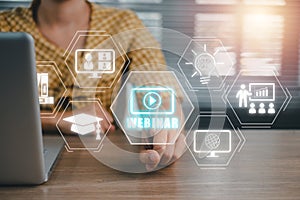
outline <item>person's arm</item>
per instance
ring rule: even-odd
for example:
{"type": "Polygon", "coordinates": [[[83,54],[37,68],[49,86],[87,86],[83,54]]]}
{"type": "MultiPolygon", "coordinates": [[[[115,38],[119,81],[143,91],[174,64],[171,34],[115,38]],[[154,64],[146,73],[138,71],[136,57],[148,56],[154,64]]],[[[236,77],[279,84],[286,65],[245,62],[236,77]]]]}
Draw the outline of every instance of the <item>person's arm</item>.
{"type": "MultiPolygon", "coordinates": [[[[166,62],[163,53],[159,44],[150,33],[143,25],[141,21],[132,13],[129,15],[132,19],[132,23],[135,24],[136,29],[133,34],[133,38],[128,55],[131,61],[130,68],[131,71],[167,71],[166,62]]],[[[158,165],[167,165],[179,158],[184,153],[185,149],[184,137],[183,133],[178,133],[177,129],[170,130],[164,129],[166,130],[161,131],[153,137],[153,143],[161,143],[162,145],[153,145],[153,149],[142,149],[141,151],[140,158],[141,162],[145,164],[147,170],[150,171],[154,170],[158,165]],[[168,143],[174,143],[174,145],[163,145],[168,143]]],[[[154,80],[159,80],[158,83],[163,83],[166,85],[173,86],[178,92],[178,98],[180,99],[182,94],[180,89],[176,85],[178,84],[164,76],[157,73],[155,79],[147,80],[147,78],[143,77],[139,80],[135,80],[137,83],[137,85],[142,84],[142,85],[146,82],[157,82],[154,80]]],[[[179,119],[183,116],[182,108],[179,99],[176,103],[176,112],[175,116],[179,119]]]]}

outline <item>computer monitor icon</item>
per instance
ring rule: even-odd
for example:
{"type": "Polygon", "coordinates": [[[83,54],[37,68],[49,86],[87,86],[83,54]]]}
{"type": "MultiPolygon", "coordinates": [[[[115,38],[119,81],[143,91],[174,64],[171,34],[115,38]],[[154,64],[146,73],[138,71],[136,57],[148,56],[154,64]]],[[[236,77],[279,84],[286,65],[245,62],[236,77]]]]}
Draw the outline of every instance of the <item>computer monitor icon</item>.
{"type": "Polygon", "coordinates": [[[89,78],[101,78],[103,74],[111,74],[115,72],[115,51],[112,49],[77,49],[75,52],[75,70],[77,74],[90,74],[89,78]]]}
{"type": "Polygon", "coordinates": [[[230,153],[231,151],[232,145],[231,140],[231,131],[229,130],[196,130],[195,132],[194,130],[194,135],[193,148],[194,152],[199,154],[199,157],[219,157],[219,156],[215,154],[221,154],[230,153]]]}

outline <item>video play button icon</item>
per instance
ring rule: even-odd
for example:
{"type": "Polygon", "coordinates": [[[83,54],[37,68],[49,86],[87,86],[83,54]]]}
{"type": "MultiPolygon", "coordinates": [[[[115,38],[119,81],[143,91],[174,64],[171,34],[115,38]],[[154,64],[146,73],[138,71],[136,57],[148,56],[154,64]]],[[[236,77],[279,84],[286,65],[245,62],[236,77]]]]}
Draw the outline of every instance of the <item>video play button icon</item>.
{"type": "Polygon", "coordinates": [[[149,92],[147,93],[146,93],[143,99],[143,103],[146,108],[150,110],[153,110],[159,108],[162,102],[161,100],[161,96],[158,93],[154,92],[149,92]]]}
{"type": "Polygon", "coordinates": [[[150,96],[149,95],[149,100],[148,105],[150,106],[154,105],[157,101],[154,97],[150,96]]]}

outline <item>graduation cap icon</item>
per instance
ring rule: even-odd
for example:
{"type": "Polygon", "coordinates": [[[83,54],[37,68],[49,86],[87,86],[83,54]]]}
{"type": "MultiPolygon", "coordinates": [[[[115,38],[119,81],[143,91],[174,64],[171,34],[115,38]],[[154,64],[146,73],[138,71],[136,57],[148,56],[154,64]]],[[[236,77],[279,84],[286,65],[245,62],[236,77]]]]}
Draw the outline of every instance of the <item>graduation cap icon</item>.
{"type": "Polygon", "coordinates": [[[103,121],[103,118],[101,118],[94,116],[82,113],[83,114],[80,114],[69,117],[63,119],[64,121],[72,123],[71,127],[71,131],[76,133],[80,135],[86,135],[88,134],[96,131],[97,137],[96,135],[96,140],[100,140],[101,139],[100,135],[101,131],[101,126],[100,122],[103,121]]]}

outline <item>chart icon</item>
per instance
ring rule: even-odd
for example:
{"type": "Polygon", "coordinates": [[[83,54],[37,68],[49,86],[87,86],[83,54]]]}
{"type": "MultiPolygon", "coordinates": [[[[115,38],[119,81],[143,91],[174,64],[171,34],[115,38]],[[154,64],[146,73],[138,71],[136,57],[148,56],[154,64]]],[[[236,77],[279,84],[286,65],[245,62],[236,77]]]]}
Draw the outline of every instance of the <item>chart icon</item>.
{"type": "Polygon", "coordinates": [[[267,101],[271,102],[275,101],[275,84],[273,83],[250,83],[249,86],[249,90],[252,94],[249,100],[252,101],[267,101]]]}

